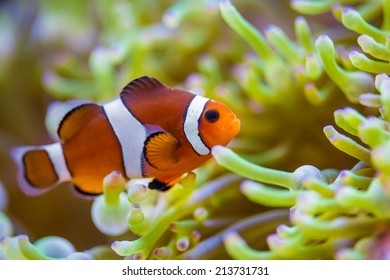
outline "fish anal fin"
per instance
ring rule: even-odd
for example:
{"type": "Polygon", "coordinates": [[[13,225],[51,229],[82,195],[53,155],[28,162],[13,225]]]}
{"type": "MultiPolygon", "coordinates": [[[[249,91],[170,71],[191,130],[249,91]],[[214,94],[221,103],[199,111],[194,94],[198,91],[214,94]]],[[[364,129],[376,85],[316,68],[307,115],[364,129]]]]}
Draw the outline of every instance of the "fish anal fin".
{"type": "Polygon", "coordinates": [[[75,193],[83,198],[89,199],[94,198],[99,195],[103,193],[103,179],[101,180],[94,178],[96,179],[80,178],[74,178],[72,181],[75,193]]]}
{"type": "Polygon", "coordinates": [[[167,88],[164,84],[157,79],[146,76],[143,76],[132,81],[124,87],[121,93],[119,94],[124,95],[129,94],[142,93],[147,92],[152,90],[163,89],[167,88]]]}
{"type": "Polygon", "coordinates": [[[174,168],[178,161],[177,150],[180,144],[180,143],[174,136],[167,132],[163,131],[157,131],[150,134],[147,138],[144,143],[144,148],[143,152],[145,160],[153,167],[159,171],[163,171],[168,170],[174,168]]]}
{"type": "Polygon", "coordinates": [[[73,190],[76,195],[84,199],[94,199],[102,193],[93,193],[85,192],[82,188],[78,186],[73,184],[73,190]]]}
{"type": "Polygon", "coordinates": [[[97,116],[102,113],[102,106],[92,103],[87,103],[76,107],[69,111],[64,117],[60,123],[58,130],[58,135],[61,140],[65,141],[69,139],[84,127],[88,123],[97,116]]]}

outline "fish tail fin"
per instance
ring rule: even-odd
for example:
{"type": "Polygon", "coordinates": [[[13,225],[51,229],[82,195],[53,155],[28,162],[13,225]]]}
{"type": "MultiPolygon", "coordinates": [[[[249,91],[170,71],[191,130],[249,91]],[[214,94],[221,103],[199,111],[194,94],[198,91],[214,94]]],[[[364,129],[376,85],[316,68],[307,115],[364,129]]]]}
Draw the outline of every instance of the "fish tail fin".
{"type": "Polygon", "coordinates": [[[60,143],[56,143],[51,145],[39,146],[34,146],[16,147],[12,149],[10,153],[18,168],[17,180],[23,192],[28,195],[35,196],[42,194],[48,191],[63,182],[71,180],[71,177],[67,167],[65,161],[60,143]]]}

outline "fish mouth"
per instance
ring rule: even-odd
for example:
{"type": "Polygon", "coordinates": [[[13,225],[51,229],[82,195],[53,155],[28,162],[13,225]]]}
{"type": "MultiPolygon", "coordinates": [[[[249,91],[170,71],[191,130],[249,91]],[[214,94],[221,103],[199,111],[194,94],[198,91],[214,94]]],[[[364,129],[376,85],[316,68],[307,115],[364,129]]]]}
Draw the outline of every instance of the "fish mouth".
{"type": "Polygon", "coordinates": [[[228,131],[232,133],[234,136],[238,134],[240,130],[241,124],[240,120],[237,118],[236,118],[232,120],[228,126],[228,131]]]}

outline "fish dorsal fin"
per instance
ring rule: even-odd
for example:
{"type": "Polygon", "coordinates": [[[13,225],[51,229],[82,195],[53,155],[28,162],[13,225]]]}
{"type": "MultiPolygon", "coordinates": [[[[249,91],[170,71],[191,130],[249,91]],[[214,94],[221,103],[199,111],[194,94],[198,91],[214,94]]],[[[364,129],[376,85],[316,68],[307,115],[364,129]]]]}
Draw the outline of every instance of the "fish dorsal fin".
{"type": "MultiPolygon", "coordinates": [[[[151,166],[158,170],[165,171],[163,170],[168,170],[174,167],[178,161],[177,150],[180,144],[180,143],[174,136],[167,132],[161,129],[154,129],[145,140],[144,149],[144,156],[147,162],[151,166]]],[[[155,126],[146,126],[149,127],[155,127],[155,126]]]]}
{"type": "Polygon", "coordinates": [[[58,135],[61,140],[65,141],[69,139],[85,126],[88,123],[94,118],[98,116],[102,111],[102,106],[92,103],[86,103],[88,104],[83,104],[74,108],[67,113],[62,120],[58,128],[58,135]]]}
{"type": "Polygon", "coordinates": [[[146,92],[154,90],[167,88],[166,86],[157,79],[146,76],[143,76],[132,81],[126,86],[122,89],[121,95],[140,93],[146,92]]]}

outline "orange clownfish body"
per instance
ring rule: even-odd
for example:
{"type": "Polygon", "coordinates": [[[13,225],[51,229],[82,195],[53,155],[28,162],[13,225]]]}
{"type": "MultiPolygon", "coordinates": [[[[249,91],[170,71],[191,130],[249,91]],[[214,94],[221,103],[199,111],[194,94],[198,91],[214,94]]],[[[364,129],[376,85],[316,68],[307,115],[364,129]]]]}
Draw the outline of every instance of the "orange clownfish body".
{"type": "Polygon", "coordinates": [[[84,103],[70,110],[63,118],[58,127],[59,142],[50,145],[14,148],[11,153],[19,168],[18,181],[23,190],[29,195],[38,195],[66,181],[71,181],[81,194],[95,195],[103,193],[102,179],[114,170],[121,172],[126,179],[139,178],[154,178],[148,188],[165,191],[179,181],[182,175],[198,167],[211,158],[210,149],[216,145],[227,145],[240,129],[240,122],[232,111],[224,104],[184,91],[167,87],[155,78],[143,77],[130,82],[116,99],[104,104],[84,103]]]}

